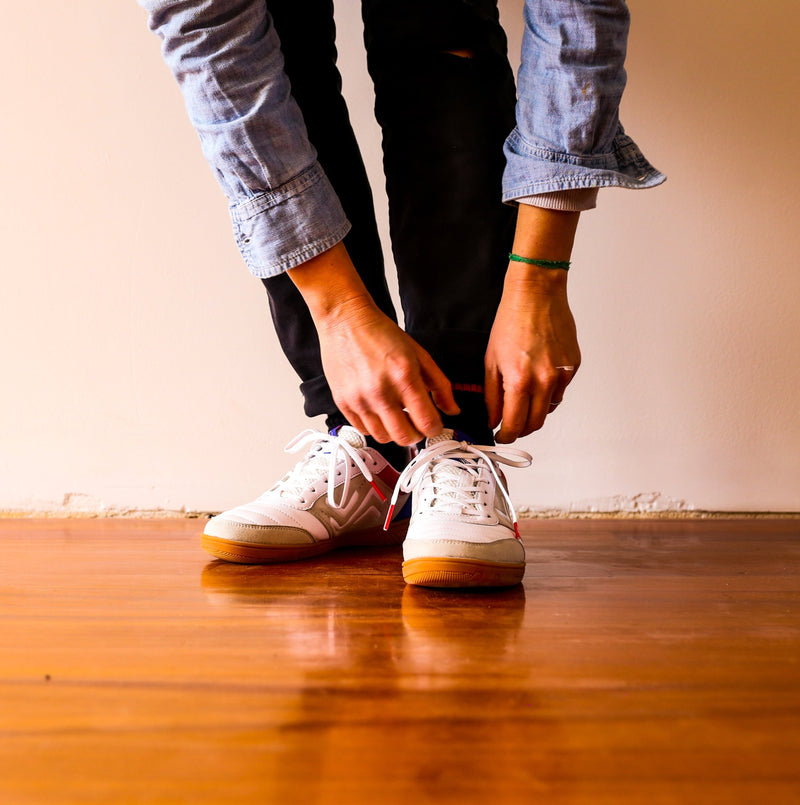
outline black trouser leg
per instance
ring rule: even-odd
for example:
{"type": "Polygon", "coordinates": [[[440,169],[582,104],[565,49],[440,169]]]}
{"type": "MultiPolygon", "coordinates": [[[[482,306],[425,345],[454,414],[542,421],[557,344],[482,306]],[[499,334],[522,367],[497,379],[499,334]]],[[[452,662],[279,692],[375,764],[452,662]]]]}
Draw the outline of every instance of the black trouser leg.
{"type": "Polygon", "coordinates": [[[501,202],[504,139],[514,126],[515,86],[494,0],[366,0],[362,3],[369,68],[376,90],[376,114],[382,130],[393,251],[397,267],[406,329],[430,354],[457,388],[473,389],[456,393],[464,415],[446,422],[470,433],[479,442],[492,442],[482,392],[485,348],[499,300],[513,234],[515,211],[501,202]]]}
{"type": "MultiPolygon", "coordinates": [[[[396,317],[385,279],[383,258],[376,224],[371,190],[341,91],[341,78],[336,66],[335,31],[332,0],[269,0],[268,7],[279,36],[293,95],[302,111],[310,140],[317,150],[320,162],[342,203],[352,227],[344,242],[358,272],[376,303],[392,320],[396,317]]],[[[300,378],[306,415],[327,414],[329,428],[345,421],[335,404],[323,372],[316,329],[305,302],[287,274],[262,280],[269,294],[270,309],[281,347],[300,378]]]]}

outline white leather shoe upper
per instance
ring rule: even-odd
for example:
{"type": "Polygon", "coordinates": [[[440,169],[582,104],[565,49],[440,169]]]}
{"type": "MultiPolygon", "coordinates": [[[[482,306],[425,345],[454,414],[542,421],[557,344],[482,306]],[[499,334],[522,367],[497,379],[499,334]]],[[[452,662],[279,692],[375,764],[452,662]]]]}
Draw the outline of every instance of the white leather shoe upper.
{"type": "Polygon", "coordinates": [[[413,491],[413,506],[411,520],[404,544],[405,560],[427,557],[471,558],[499,562],[524,562],[524,551],[518,536],[515,512],[498,465],[504,464],[516,467],[527,467],[531,462],[530,454],[517,449],[493,446],[481,446],[455,440],[453,430],[446,429],[440,436],[428,440],[425,447],[402,472],[395,488],[395,496],[407,491],[413,491]]]}

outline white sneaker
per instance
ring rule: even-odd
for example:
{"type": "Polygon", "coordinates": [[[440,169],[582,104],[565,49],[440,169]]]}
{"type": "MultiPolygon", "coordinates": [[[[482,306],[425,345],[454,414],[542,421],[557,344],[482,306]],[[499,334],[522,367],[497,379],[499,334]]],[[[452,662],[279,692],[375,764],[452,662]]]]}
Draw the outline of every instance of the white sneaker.
{"type": "Polygon", "coordinates": [[[296,452],[307,446],[308,451],[303,459],[275,485],[251,503],[234,508],[210,519],[205,527],[201,542],[203,548],[216,557],[230,562],[261,563],[288,561],[312,557],[339,547],[400,544],[408,522],[401,512],[387,531],[381,525],[393,519],[388,513],[388,499],[400,475],[377,450],[368,447],[365,438],[353,427],[343,426],[329,434],[313,430],[305,430],[285,447],[286,452],[296,452]]]}
{"type": "MultiPolygon", "coordinates": [[[[494,587],[515,585],[522,580],[525,569],[525,553],[519,535],[515,514],[499,464],[521,467],[529,466],[532,458],[527,452],[511,448],[474,445],[466,441],[457,441],[452,430],[446,429],[438,436],[427,440],[426,446],[408,465],[400,475],[392,501],[405,492],[413,491],[411,520],[403,547],[403,575],[406,583],[431,587],[494,587]]],[[[393,510],[390,506],[388,524],[393,510]]]]}

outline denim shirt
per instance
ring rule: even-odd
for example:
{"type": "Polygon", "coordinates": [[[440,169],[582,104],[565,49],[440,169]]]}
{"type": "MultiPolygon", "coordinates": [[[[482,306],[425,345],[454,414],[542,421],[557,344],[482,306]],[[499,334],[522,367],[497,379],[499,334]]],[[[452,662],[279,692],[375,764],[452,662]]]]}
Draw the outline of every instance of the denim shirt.
{"type": "Polygon", "coordinates": [[[624,65],[630,20],[625,0],[525,0],[521,67],[518,74],[517,125],[505,142],[506,167],[503,178],[503,200],[536,202],[536,195],[600,187],[648,188],[660,184],[666,178],[649,163],[619,122],[619,107],[626,81],[624,65]]]}
{"type": "MultiPolygon", "coordinates": [[[[203,151],[228,199],[237,244],[251,272],[258,277],[273,276],[294,267],[323,252],[342,240],[351,226],[308,138],[300,109],[292,98],[278,39],[264,0],[137,0],[149,13],[149,27],[162,38],[162,54],[180,86],[191,121],[200,138],[203,151]]],[[[605,186],[640,188],[657,185],[666,178],[651,166],[619,124],[618,109],[626,78],[623,66],[630,18],[624,0],[526,0],[522,60],[518,78],[517,125],[506,141],[502,199],[552,206],[546,199],[562,194],[605,186]]]]}

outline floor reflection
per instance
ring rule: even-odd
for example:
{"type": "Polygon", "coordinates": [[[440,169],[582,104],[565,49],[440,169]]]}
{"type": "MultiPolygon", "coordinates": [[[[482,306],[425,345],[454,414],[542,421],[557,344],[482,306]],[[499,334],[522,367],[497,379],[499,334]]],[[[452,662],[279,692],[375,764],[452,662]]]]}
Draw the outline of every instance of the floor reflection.
{"type": "Polygon", "coordinates": [[[399,791],[438,790],[444,778],[452,792],[475,790],[475,774],[487,792],[513,775],[520,717],[531,713],[530,669],[515,651],[525,614],[525,591],[521,585],[507,590],[442,591],[406,586],[400,575],[400,554],[397,550],[373,552],[354,550],[307,562],[277,566],[245,566],[212,561],[202,570],[201,585],[212,607],[235,619],[256,619],[264,627],[260,633],[264,652],[292,672],[293,683],[284,690],[289,716],[266,732],[263,739],[275,741],[261,779],[266,793],[275,798],[297,794],[297,781],[287,782],[286,768],[302,774],[304,795],[310,801],[326,800],[326,794],[346,786],[356,790],[379,781],[399,791]],[[511,723],[502,723],[510,711],[519,714],[511,723]]]}
{"type": "Polygon", "coordinates": [[[285,654],[285,660],[305,666],[323,663],[341,668],[376,669],[394,674],[415,673],[435,665],[437,675],[471,667],[488,659],[495,662],[513,649],[524,618],[526,594],[521,584],[509,589],[465,591],[439,590],[405,585],[399,575],[399,551],[343,551],[331,557],[284,565],[242,565],[216,561],[208,563],[202,571],[201,586],[212,607],[261,612],[269,625],[270,649],[285,654]]]}

